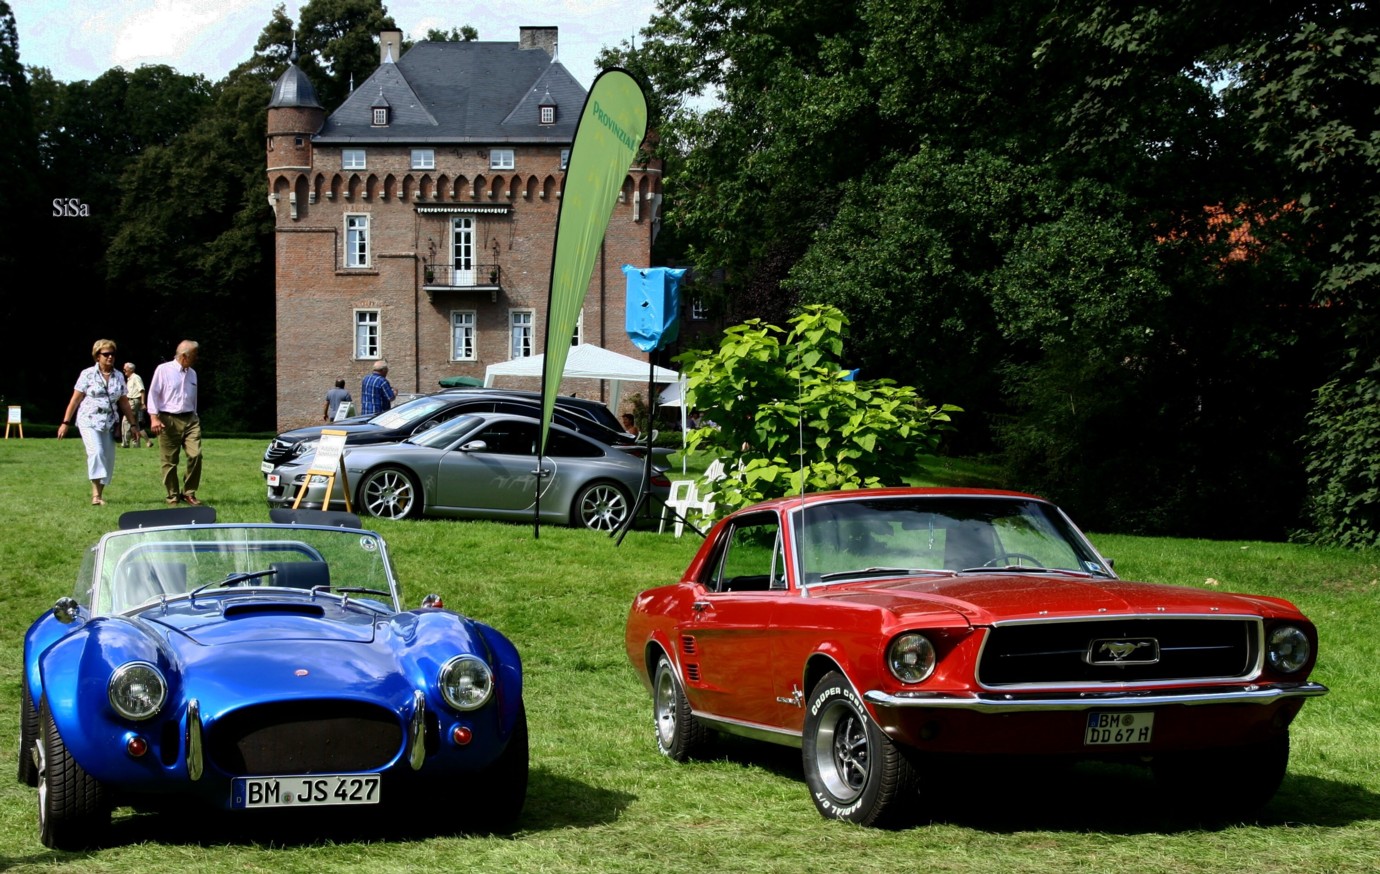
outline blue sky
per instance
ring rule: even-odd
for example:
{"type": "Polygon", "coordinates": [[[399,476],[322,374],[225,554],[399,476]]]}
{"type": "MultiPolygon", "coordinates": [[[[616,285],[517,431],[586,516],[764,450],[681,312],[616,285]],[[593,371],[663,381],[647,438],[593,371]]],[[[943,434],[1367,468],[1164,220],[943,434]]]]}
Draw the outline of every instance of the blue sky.
{"type": "MultiPolygon", "coordinates": [[[[10,0],[19,33],[20,59],[25,65],[47,67],[60,82],[93,79],[117,64],[131,70],[143,64],[167,64],[184,73],[200,73],[214,82],[248,56],[279,0],[10,0]]],[[[448,29],[468,24],[476,28],[482,41],[516,41],[519,25],[556,26],[560,29],[559,61],[588,89],[596,74],[594,59],[601,49],[634,37],[655,12],[654,0],[508,0],[491,4],[445,4],[415,0],[384,0],[397,25],[411,38],[422,37],[429,28],[448,29]]],[[[303,0],[284,0],[287,15],[295,21],[303,0]]]]}

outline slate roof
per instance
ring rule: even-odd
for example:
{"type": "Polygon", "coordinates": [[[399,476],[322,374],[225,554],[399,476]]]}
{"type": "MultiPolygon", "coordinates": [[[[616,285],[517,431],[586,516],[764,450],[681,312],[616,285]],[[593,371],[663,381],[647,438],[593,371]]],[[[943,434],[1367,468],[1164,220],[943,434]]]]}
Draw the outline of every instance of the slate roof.
{"type": "Polygon", "coordinates": [[[587,93],[565,67],[540,48],[521,49],[518,42],[422,42],[415,44],[397,63],[386,61],[331,114],[314,140],[319,143],[570,143],[587,93]],[[391,123],[386,127],[373,127],[371,108],[380,104],[380,96],[391,108],[391,123]],[[557,105],[556,124],[539,124],[539,104],[550,101],[557,105]]]}
{"type": "Polygon", "coordinates": [[[293,62],[274,83],[269,108],[322,108],[309,78],[295,65],[295,52],[293,62]]]}

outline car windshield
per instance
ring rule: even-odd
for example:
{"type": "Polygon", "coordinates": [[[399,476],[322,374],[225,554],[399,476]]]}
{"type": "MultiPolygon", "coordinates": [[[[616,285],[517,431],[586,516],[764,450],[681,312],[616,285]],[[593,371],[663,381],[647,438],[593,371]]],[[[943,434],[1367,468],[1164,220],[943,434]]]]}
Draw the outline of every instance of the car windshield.
{"type": "Polygon", "coordinates": [[[381,413],[369,420],[371,424],[390,429],[405,429],[421,421],[447,405],[449,401],[436,397],[422,397],[413,399],[387,411],[381,413]]]}
{"type": "Polygon", "coordinates": [[[804,583],[809,584],[870,576],[925,573],[947,574],[999,569],[1035,572],[1066,572],[1112,576],[1093,549],[1056,509],[1044,502],[1022,498],[947,495],[880,497],[837,500],[806,505],[793,513],[793,527],[804,583]]]}
{"type": "Polygon", "coordinates": [[[460,415],[455,418],[431,428],[413,435],[403,442],[433,448],[444,448],[454,441],[459,435],[476,426],[481,420],[475,415],[460,415]]]}
{"type": "Polygon", "coordinates": [[[396,581],[382,539],[375,533],[354,529],[264,525],[199,525],[128,530],[107,534],[95,548],[78,581],[77,600],[89,606],[95,615],[121,613],[165,599],[185,596],[208,584],[213,592],[219,583],[301,589],[325,586],[334,591],[353,590],[370,599],[400,610],[396,581]]]}

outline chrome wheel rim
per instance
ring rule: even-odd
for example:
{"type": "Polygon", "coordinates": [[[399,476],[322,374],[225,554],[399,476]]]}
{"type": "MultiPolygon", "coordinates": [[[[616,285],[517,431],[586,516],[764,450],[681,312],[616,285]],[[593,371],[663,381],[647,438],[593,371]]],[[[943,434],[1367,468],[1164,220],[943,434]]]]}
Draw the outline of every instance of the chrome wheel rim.
{"type": "Polygon", "coordinates": [[[383,471],[369,477],[364,487],[364,503],[366,511],[371,515],[384,518],[401,518],[410,510],[416,498],[412,484],[406,476],[396,471],[383,471]]]}
{"type": "Polygon", "coordinates": [[[46,823],[48,812],[48,797],[49,793],[47,769],[46,744],[42,738],[35,745],[35,751],[37,763],[37,790],[40,828],[46,823]]]}
{"type": "Polygon", "coordinates": [[[580,508],[580,520],[586,528],[602,531],[613,531],[621,525],[628,513],[628,502],[622,492],[616,487],[609,485],[597,485],[587,490],[581,499],[580,508]]]}
{"type": "Polygon", "coordinates": [[[654,711],[658,744],[663,751],[669,749],[674,742],[676,730],[677,712],[675,682],[669,670],[662,670],[659,675],[655,694],[654,711]]]}
{"type": "Polygon", "coordinates": [[[814,754],[816,771],[828,792],[842,803],[851,802],[861,794],[867,783],[870,766],[870,753],[867,737],[867,728],[862,716],[846,703],[836,702],[829,705],[822,717],[816,737],[814,754]]]}

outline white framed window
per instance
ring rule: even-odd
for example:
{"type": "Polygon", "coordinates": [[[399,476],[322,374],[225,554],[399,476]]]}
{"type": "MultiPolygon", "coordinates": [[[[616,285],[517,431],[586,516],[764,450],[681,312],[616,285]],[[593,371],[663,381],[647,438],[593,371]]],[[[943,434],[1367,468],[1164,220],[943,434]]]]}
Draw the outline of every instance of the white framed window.
{"type": "Polygon", "coordinates": [[[581,309],[577,317],[571,340],[571,347],[580,345],[583,341],[583,309],[581,309]]]}
{"type": "Polygon", "coordinates": [[[342,149],[342,161],[341,165],[343,170],[362,170],[366,169],[366,151],[363,149],[342,149]]]}
{"type": "Polygon", "coordinates": [[[354,313],[355,347],[355,359],[380,359],[380,315],[378,309],[356,309],[354,313]]]}
{"type": "Polygon", "coordinates": [[[457,216],[452,219],[452,285],[462,287],[471,287],[475,285],[476,279],[475,250],[475,220],[469,216],[457,216]]]}
{"type": "Polygon", "coordinates": [[[514,149],[490,149],[490,170],[510,170],[515,168],[514,149]]]}
{"type": "Polygon", "coordinates": [[[387,126],[389,122],[389,110],[385,107],[376,107],[372,109],[373,126],[387,126]]]}
{"type": "Polygon", "coordinates": [[[571,150],[569,148],[561,149],[560,156],[560,168],[563,172],[567,169],[571,150]]]}
{"type": "Polygon", "coordinates": [[[555,123],[555,106],[540,106],[540,123],[544,125],[550,125],[555,123]]]}
{"type": "Polygon", "coordinates": [[[534,310],[511,310],[510,315],[510,326],[511,340],[510,357],[514,359],[530,357],[534,354],[533,340],[534,336],[534,310]]]}
{"type": "Polygon", "coordinates": [[[411,149],[411,169],[422,170],[428,170],[435,169],[435,154],[434,149],[411,149]]]}
{"type": "Polygon", "coordinates": [[[345,268],[364,268],[369,266],[369,216],[365,214],[346,214],[345,219],[346,242],[345,251],[345,268]]]}
{"type": "Polygon", "coordinates": [[[708,307],[702,302],[698,300],[692,300],[690,308],[690,319],[696,321],[703,321],[709,318],[708,307]]]}
{"type": "Polygon", "coordinates": [[[452,338],[452,353],[451,360],[456,361],[471,361],[476,360],[475,348],[476,332],[476,313],[472,311],[452,311],[451,316],[452,338]]]}

